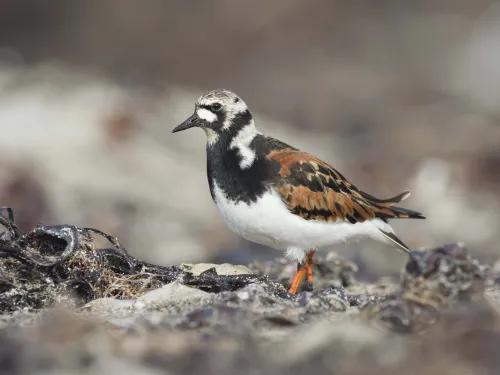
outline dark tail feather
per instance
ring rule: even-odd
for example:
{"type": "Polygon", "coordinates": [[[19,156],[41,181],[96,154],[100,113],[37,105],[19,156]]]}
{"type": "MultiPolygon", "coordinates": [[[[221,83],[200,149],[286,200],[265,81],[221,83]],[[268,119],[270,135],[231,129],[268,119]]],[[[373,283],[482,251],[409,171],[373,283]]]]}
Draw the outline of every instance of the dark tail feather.
{"type": "Polygon", "coordinates": [[[405,191],[391,198],[385,199],[380,199],[373,196],[365,192],[361,191],[360,192],[361,196],[366,199],[380,206],[387,207],[391,207],[407,198],[411,195],[410,191],[405,191]]]}
{"type": "Polygon", "coordinates": [[[402,201],[410,196],[410,191],[405,191],[391,198],[385,199],[380,199],[362,191],[359,191],[362,197],[372,204],[374,206],[379,208],[381,213],[382,213],[381,218],[385,219],[396,218],[406,218],[425,219],[425,217],[419,212],[395,206],[398,203],[402,201]]]}
{"type": "Polygon", "coordinates": [[[394,207],[390,207],[390,210],[395,214],[397,218],[402,218],[421,219],[427,219],[423,215],[422,213],[408,209],[392,206],[394,207]]]}
{"type": "Polygon", "coordinates": [[[385,230],[379,229],[383,234],[395,244],[398,245],[398,250],[408,253],[410,252],[410,251],[409,247],[405,244],[393,233],[384,231],[385,230]]]}

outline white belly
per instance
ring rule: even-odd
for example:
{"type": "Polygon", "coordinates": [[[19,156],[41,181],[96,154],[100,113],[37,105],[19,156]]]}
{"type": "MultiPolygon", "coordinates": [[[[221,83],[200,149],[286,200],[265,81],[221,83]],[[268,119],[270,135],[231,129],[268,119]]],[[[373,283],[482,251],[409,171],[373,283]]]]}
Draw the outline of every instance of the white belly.
{"type": "Polygon", "coordinates": [[[352,241],[360,237],[370,237],[378,241],[386,242],[385,238],[377,228],[390,229],[389,225],[378,219],[369,222],[354,224],[345,221],[331,222],[325,222],[313,220],[306,220],[299,216],[290,213],[278,194],[273,191],[267,192],[255,203],[248,205],[242,202],[236,203],[227,199],[221,190],[214,181],[214,188],[215,202],[226,224],[234,232],[250,241],[278,249],[287,251],[292,258],[298,259],[299,255],[310,249],[320,250],[333,245],[352,241]]]}

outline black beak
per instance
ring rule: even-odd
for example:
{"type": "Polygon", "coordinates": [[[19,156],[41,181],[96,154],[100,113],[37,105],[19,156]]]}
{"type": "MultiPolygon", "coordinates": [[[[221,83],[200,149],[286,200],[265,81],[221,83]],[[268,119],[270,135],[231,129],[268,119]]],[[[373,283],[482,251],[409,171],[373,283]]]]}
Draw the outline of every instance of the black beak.
{"type": "Polygon", "coordinates": [[[199,120],[200,120],[196,113],[195,113],[182,123],[173,129],[172,132],[173,133],[185,130],[199,125],[199,120]]]}

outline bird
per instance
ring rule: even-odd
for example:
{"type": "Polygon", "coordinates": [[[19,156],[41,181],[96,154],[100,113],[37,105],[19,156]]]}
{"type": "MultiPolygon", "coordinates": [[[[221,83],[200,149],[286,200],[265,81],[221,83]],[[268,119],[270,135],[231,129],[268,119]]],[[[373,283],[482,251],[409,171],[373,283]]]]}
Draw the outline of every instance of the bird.
{"type": "Polygon", "coordinates": [[[225,89],[214,89],[203,94],[196,100],[194,113],[171,131],[175,133],[197,127],[206,133],[206,161],[208,183],[211,196],[224,222],[233,232],[249,241],[282,251],[285,257],[292,261],[297,261],[297,270],[287,292],[297,294],[302,281],[306,278],[308,290],[312,290],[314,257],[315,252],[338,244],[352,242],[365,238],[394,247],[407,253],[411,250],[396,235],[388,220],[401,218],[426,219],[421,213],[396,205],[410,196],[410,191],[405,191],[391,198],[380,199],[357,188],[336,169],[312,154],[265,135],[258,131],[253,117],[246,103],[237,94],[225,89]]]}

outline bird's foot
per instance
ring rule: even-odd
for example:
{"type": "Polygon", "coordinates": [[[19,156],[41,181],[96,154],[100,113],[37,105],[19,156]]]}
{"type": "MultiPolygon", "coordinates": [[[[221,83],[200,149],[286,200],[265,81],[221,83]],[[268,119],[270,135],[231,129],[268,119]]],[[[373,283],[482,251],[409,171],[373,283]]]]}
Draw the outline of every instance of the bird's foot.
{"type": "Polygon", "coordinates": [[[307,279],[307,290],[312,292],[313,288],[313,278],[312,265],[318,264],[313,259],[314,254],[316,250],[310,250],[307,254],[306,260],[305,260],[304,264],[298,264],[298,268],[296,273],[294,277],[290,288],[289,289],[289,293],[296,294],[301,282],[305,275],[307,279]]]}

